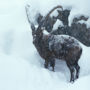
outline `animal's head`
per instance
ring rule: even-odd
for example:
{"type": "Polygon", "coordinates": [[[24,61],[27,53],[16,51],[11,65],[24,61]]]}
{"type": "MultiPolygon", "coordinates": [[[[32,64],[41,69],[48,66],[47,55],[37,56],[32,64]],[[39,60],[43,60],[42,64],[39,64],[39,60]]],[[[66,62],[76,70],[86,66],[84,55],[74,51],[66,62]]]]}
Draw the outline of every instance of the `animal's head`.
{"type": "Polygon", "coordinates": [[[41,37],[43,34],[44,26],[43,28],[41,24],[41,26],[36,26],[38,25],[31,24],[31,27],[33,39],[34,40],[37,38],[41,37]]]}

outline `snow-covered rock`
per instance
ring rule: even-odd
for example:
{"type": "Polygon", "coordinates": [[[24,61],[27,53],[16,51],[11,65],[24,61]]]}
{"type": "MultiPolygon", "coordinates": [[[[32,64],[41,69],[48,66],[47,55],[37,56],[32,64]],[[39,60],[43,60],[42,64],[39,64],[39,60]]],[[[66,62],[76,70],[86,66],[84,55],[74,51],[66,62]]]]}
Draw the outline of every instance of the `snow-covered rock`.
{"type": "Polygon", "coordinates": [[[61,21],[57,19],[56,23],[54,24],[53,29],[54,30],[58,29],[59,26],[62,27],[64,26],[62,22],[63,21],[61,21]]]}

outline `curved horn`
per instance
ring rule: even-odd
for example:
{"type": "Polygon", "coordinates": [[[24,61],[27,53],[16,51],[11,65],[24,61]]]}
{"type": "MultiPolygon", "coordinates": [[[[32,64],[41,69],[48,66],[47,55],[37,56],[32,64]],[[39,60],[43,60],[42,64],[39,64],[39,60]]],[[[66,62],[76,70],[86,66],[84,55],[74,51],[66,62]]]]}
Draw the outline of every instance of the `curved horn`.
{"type": "MultiPolygon", "coordinates": [[[[63,7],[60,5],[59,5],[55,7],[51,10],[49,12],[45,17],[43,17],[37,29],[37,30],[41,29],[41,27],[45,25],[46,22],[51,13],[58,8],[61,8],[63,11],[63,7]]],[[[28,13],[28,8],[30,8],[30,5],[28,5],[24,8],[26,9],[26,13],[28,21],[32,26],[34,26],[32,22],[30,21],[28,13]]],[[[35,28],[34,27],[34,29],[35,29],[35,28]]]]}
{"type": "Polygon", "coordinates": [[[30,9],[30,5],[27,4],[25,8],[28,21],[31,26],[31,28],[33,31],[34,33],[35,31],[35,26],[34,25],[30,20],[28,12],[29,12],[28,9],[29,7],[30,9]]]}
{"type": "Polygon", "coordinates": [[[63,7],[60,5],[59,5],[55,7],[51,10],[49,12],[45,17],[43,17],[40,23],[40,24],[37,29],[40,29],[41,26],[44,26],[48,18],[52,12],[58,8],[61,8],[63,12],[63,7]]]}
{"type": "Polygon", "coordinates": [[[49,12],[46,16],[45,19],[49,19],[48,18],[52,12],[58,8],[61,8],[63,12],[63,7],[59,5],[55,7],[50,11],[49,12]]]}
{"type": "Polygon", "coordinates": [[[30,5],[27,4],[25,8],[27,17],[29,23],[31,23],[30,19],[29,18],[28,12],[28,8],[30,8],[30,5]]]}

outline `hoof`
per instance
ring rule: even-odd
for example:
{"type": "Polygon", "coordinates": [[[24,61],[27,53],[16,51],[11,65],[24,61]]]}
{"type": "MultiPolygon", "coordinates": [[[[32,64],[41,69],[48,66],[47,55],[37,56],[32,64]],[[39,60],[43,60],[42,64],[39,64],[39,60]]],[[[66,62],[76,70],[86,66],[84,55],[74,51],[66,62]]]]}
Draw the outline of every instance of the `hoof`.
{"type": "Polygon", "coordinates": [[[77,75],[75,79],[78,79],[80,77],[78,76],[77,75]]]}
{"type": "Polygon", "coordinates": [[[55,72],[54,67],[52,67],[52,71],[55,72]]]}
{"type": "Polygon", "coordinates": [[[44,66],[45,68],[49,68],[48,67],[45,63],[44,66]]]}
{"type": "Polygon", "coordinates": [[[74,83],[74,79],[73,79],[69,81],[71,82],[69,83],[74,83]]]}
{"type": "Polygon", "coordinates": [[[73,82],[75,81],[70,81],[71,84],[75,83],[73,82]]]}

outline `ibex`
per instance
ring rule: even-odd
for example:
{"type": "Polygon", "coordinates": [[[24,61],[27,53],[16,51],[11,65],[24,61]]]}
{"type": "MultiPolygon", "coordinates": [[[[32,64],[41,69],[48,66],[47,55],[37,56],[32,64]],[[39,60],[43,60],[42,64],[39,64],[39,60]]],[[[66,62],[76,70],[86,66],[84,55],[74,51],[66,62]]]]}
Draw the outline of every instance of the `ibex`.
{"type": "MultiPolygon", "coordinates": [[[[34,24],[31,23],[29,19],[28,15],[27,13],[28,20],[31,25],[33,39],[33,43],[35,46],[40,55],[44,60],[45,58],[45,65],[44,63],[45,68],[48,68],[49,63],[52,68],[54,72],[55,63],[55,59],[58,59],[65,60],[67,65],[70,70],[71,75],[70,82],[73,81],[79,77],[80,66],[78,65],[78,61],[82,53],[82,49],[78,41],[74,38],[70,36],[66,35],[54,35],[50,33],[47,35],[46,36],[43,32],[44,30],[44,26],[47,20],[50,15],[55,9],[60,8],[63,10],[62,6],[56,6],[58,7],[54,7],[45,17],[43,17],[40,23],[37,28],[36,28],[34,24]],[[76,75],[74,76],[75,73],[76,75]],[[76,69],[76,73],[75,72],[76,69]]],[[[28,6],[27,8],[26,6],[26,14],[27,12],[28,6]]]]}

